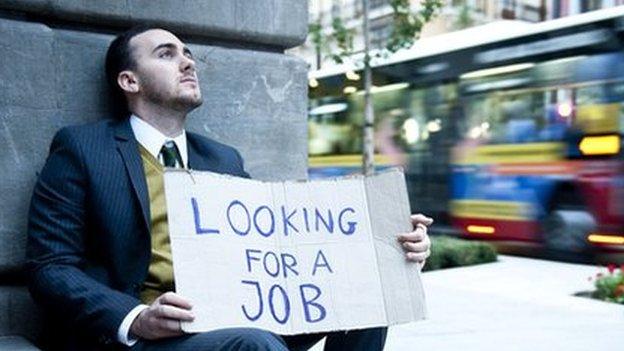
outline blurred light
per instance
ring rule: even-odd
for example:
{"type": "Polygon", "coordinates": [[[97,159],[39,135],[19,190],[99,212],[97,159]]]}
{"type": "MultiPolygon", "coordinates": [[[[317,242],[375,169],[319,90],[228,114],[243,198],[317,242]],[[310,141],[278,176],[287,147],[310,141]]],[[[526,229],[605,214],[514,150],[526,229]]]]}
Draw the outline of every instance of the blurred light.
{"type": "MultiPolygon", "coordinates": [[[[355,94],[359,96],[365,95],[365,89],[363,89],[359,91],[355,94]]],[[[371,88],[371,92],[372,94],[372,90],[376,88],[377,87],[373,85],[371,88]]]]}
{"type": "Polygon", "coordinates": [[[333,103],[331,104],[327,104],[319,106],[314,108],[309,111],[309,115],[319,115],[335,113],[341,112],[347,110],[348,106],[347,103],[333,103]]]}
{"type": "Polygon", "coordinates": [[[347,94],[351,94],[356,92],[357,90],[357,88],[353,86],[346,86],[343,90],[344,93],[347,94]]]}
{"type": "Polygon", "coordinates": [[[587,238],[588,241],[593,243],[610,244],[616,244],[623,245],[624,243],[624,236],[608,235],[594,234],[590,234],[587,238]]]}
{"type": "Polygon", "coordinates": [[[419,130],[419,126],[418,122],[414,119],[412,118],[408,118],[403,124],[403,129],[405,134],[405,138],[408,143],[413,144],[419,141],[420,135],[419,130]]]}
{"type": "MultiPolygon", "coordinates": [[[[386,92],[403,89],[409,87],[409,83],[394,83],[396,84],[391,84],[379,87],[377,86],[372,86],[371,89],[371,93],[373,94],[386,92]]],[[[357,93],[358,95],[362,95],[365,93],[363,90],[357,93]]]]}
{"type": "Polygon", "coordinates": [[[576,56],[566,57],[549,61],[545,62],[545,64],[557,64],[557,65],[575,61],[587,58],[589,56],[585,55],[580,55],[576,56]]]}
{"type": "Polygon", "coordinates": [[[395,108],[391,110],[390,109],[389,113],[391,116],[396,117],[401,116],[405,114],[405,110],[401,108],[395,108]]]}
{"type": "Polygon", "coordinates": [[[605,136],[592,136],[584,137],[579,144],[579,148],[583,155],[606,155],[615,154],[619,153],[620,149],[620,137],[617,135],[609,135],[605,136]]]}
{"type": "Polygon", "coordinates": [[[467,231],[471,233],[486,234],[491,234],[495,233],[495,228],[491,226],[490,226],[468,225],[470,226],[467,226],[467,231]]]}
{"type": "Polygon", "coordinates": [[[481,126],[476,126],[471,129],[468,134],[469,138],[474,139],[478,139],[482,134],[483,133],[482,128],[481,126]]]}
{"type": "Polygon", "coordinates": [[[429,64],[425,66],[418,69],[418,73],[423,74],[430,74],[439,72],[445,70],[449,68],[449,64],[447,62],[443,62],[441,63],[437,63],[429,64]]]}
{"type": "Polygon", "coordinates": [[[409,87],[409,83],[394,83],[396,84],[391,84],[380,87],[372,87],[371,92],[374,93],[378,93],[391,91],[403,89],[409,87]]]}
{"type": "Polygon", "coordinates": [[[347,71],[345,74],[348,80],[351,80],[356,81],[360,80],[360,75],[356,73],[355,72],[350,70],[351,71],[347,71]]]}
{"type": "Polygon", "coordinates": [[[427,130],[423,130],[421,134],[421,138],[423,141],[428,140],[428,139],[430,135],[428,131],[427,130]]]}
{"type": "Polygon", "coordinates": [[[471,93],[487,91],[488,90],[492,90],[508,88],[519,86],[529,83],[531,80],[527,78],[515,78],[513,79],[504,79],[495,81],[469,85],[466,89],[466,91],[471,93]]]}
{"type": "Polygon", "coordinates": [[[505,66],[486,69],[469,72],[461,75],[459,79],[468,79],[479,78],[487,76],[503,74],[515,72],[528,69],[536,65],[533,63],[523,63],[521,64],[517,64],[505,66]]]}
{"type": "Polygon", "coordinates": [[[570,117],[572,114],[573,109],[571,104],[569,102],[565,102],[558,105],[557,110],[558,114],[563,117],[570,117]]]}
{"type": "Polygon", "coordinates": [[[427,130],[431,133],[439,132],[441,129],[441,123],[440,119],[434,119],[436,120],[429,121],[427,124],[427,130]]]}
{"type": "Polygon", "coordinates": [[[318,87],[319,83],[317,79],[313,78],[310,78],[309,81],[309,86],[310,88],[314,88],[318,87]]]}

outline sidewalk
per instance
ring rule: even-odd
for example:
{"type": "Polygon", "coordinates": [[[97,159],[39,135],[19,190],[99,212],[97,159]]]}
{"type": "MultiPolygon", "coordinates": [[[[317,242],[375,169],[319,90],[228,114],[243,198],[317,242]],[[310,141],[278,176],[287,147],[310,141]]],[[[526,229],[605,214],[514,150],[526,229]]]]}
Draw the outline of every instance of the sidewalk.
{"type": "Polygon", "coordinates": [[[591,290],[593,284],[586,279],[599,271],[597,267],[507,256],[499,256],[499,262],[476,266],[436,271],[423,274],[423,282],[426,291],[428,311],[428,320],[390,328],[385,350],[440,350],[483,351],[522,350],[538,351],[566,350],[624,350],[624,306],[571,295],[576,292],[591,290]]]}

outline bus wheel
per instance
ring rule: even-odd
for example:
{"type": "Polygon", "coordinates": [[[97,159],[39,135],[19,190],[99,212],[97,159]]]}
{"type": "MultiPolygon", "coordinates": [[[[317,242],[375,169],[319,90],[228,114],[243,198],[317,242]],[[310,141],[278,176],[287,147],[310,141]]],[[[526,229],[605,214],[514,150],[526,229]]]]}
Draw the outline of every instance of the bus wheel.
{"type": "Polygon", "coordinates": [[[548,215],[543,222],[544,242],[547,249],[573,253],[587,253],[589,246],[586,238],[589,233],[595,229],[596,223],[592,215],[586,211],[581,210],[563,209],[558,209],[554,208],[548,215]]]}

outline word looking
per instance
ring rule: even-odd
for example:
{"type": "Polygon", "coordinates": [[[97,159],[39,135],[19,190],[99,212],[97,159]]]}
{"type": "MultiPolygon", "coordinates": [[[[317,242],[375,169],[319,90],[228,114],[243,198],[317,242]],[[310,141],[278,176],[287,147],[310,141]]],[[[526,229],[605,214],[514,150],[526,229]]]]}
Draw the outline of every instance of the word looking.
{"type": "MultiPolygon", "coordinates": [[[[300,233],[304,231],[308,233],[317,232],[333,233],[337,232],[347,235],[354,235],[358,224],[354,219],[356,212],[352,207],[344,207],[337,211],[330,209],[323,211],[318,208],[287,209],[286,206],[281,206],[276,210],[266,205],[263,205],[253,208],[238,200],[233,200],[228,204],[225,214],[229,229],[237,235],[244,236],[254,232],[264,237],[270,237],[279,230],[285,236],[294,233],[300,233]]],[[[193,211],[196,234],[221,234],[221,228],[208,227],[201,219],[201,208],[196,198],[191,197],[191,206],[193,211]]]]}

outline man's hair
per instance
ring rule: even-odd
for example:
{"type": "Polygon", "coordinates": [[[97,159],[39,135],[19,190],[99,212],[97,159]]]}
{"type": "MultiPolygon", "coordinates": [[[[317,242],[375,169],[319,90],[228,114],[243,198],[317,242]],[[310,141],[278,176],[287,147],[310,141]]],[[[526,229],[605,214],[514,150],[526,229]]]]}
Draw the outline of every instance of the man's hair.
{"type": "Polygon", "coordinates": [[[106,79],[110,88],[112,97],[113,109],[117,118],[126,118],[130,113],[124,92],[118,84],[117,80],[119,73],[125,70],[131,70],[136,68],[136,62],[130,44],[131,39],[136,36],[147,31],[155,29],[163,29],[160,27],[145,25],[138,25],[117,36],[110,44],[107,51],[105,64],[106,74],[106,79]]]}

